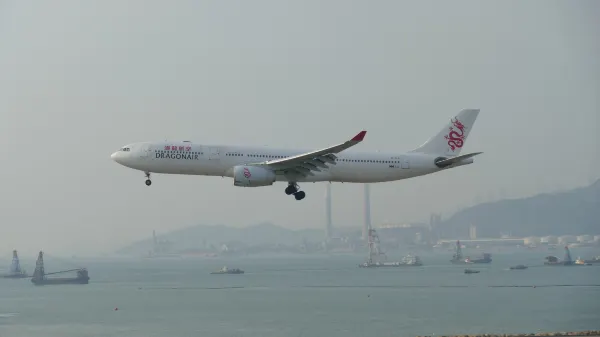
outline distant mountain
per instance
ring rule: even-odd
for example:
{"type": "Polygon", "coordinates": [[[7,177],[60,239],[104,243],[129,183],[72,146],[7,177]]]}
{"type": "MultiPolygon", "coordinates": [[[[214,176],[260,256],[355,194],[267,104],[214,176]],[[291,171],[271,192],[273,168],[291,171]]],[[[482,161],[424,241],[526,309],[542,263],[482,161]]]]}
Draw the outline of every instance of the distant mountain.
{"type": "MultiPolygon", "coordinates": [[[[180,251],[186,249],[195,249],[208,247],[212,245],[218,249],[222,244],[232,244],[248,246],[253,246],[270,244],[295,245],[300,245],[304,239],[311,241],[318,241],[324,239],[324,230],[315,229],[291,230],[269,223],[262,223],[242,228],[236,228],[223,225],[199,225],[170,232],[156,236],[160,240],[167,240],[171,242],[175,251],[180,251]]],[[[141,240],[121,249],[116,252],[120,254],[144,254],[151,250],[153,245],[153,238],[149,235],[148,239],[141,240]]]]}
{"type": "Polygon", "coordinates": [[[600,234],[600,179],[591,185],[563,192],[548,194],[542,194],[527,198],[505,200],[473,206],[457,213],[438,226],[444,237],[468,237],[469,227],[473,223],[476,227],[478,237],[497,237],[504,233],[510,233],[514,236],[521,236],[562,235],[600,234]]]}

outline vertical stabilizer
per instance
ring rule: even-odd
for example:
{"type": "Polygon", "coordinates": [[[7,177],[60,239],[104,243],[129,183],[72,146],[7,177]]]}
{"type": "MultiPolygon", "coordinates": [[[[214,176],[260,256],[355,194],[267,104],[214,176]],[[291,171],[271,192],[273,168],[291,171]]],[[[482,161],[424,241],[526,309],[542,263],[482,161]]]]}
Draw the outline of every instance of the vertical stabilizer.
{"type": "Polygon", "coordinates": [[[459,155],[466,142],[468,136],[472,128],[479,113],[480,109],[464,109],[457,116],[453,117],[445,127],[435,136],[431,138],[421,146],[413,150],[412,152],[416,152],[444,156],[455,156],[459,155]]]}

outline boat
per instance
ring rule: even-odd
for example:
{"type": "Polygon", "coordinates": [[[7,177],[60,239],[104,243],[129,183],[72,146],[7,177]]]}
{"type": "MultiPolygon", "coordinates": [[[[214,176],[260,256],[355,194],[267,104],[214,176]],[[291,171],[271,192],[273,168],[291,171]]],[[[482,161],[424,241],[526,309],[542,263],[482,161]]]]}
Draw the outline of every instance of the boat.
{"type": "Polygon", "coordinates": [[[217,271],[211,272],[211,274],[244,274],[244,271],[240,269],[236,268],[230,269],[225,266],[224,267],[217,271]]]}
{"type": "Polygon", "coordinates": [[[18,257],[17,250],[13,250],[13,256],[11,266],[8,274],[5,274],[1,276],[4,278],[9,278],[14,279],[27,278],[28,276],[25,270],[21,268],[20,262],[18,257]]]}
{"type": "Polygon", "coordinates": [[[520,264],[521,265],[511,266],[510,269],[513,270],[518,270],[527,269],[528,267],[524,265],[520,264]]]}
{"type": "Polygon", "coordinates": [[[578,265],[593,265],[590,263],[588,263],[584,260],[580,258],[582,257],[578,257],[575,261],[575,264],[578,265]]]}
{"type": "Polygon", "coordinates": [[[423,264],[419,256],[409,254],[409,255],[406,256],[402,258],[401,264],[407,266],[422,266],[423,264]]]}
{"type": "Polygon", "coordinates": [[[181,258],[181,254],[173,253],[169,251],[172,245],[172,242],[165,240],[161,240],[157,238],[155,231],[153,231],[153,241],[152,250],[149,251],[148,255],[143,258],[154,259],[177,258],[181,258]]]}
{"type": "Polygon", "coordinates": [[[483,256],[475,259],[471,259],[472,263],[490,263],[492,262],[491,255],[490,253],[483,253],[483,256]]]}
{"type": "Polygon", "coordinates": [[[462,252],[461,245],[459,240],[457,240],[456,245],[455,252],[452,259],[452,260],[449,261],[453,264],[472,264],[473,262],[468,257],[466,258],[463,257],[462,252]]]}
{"type": "Polygon", "coordinates": [[[362,268],[385,267],[403,267],[422,266],[423,264],[418,256],[414,256],[410,254],[404,257],[400,260],[402,261],[392,262],[368,261],[358,266],[362,268]]]}
{"type": "Polygon", "coordinates": [[[37,285],[46,285],[69,284],[88,284],[90,279],[86,268],[80,268],[61,271],[48,273],[45,272],[43,257],[43,253],[44,252],[40,251],[36,263],[36,267],[31,279],[31,282],[37,285]],[[74,271],[76,272],[76,277],[66,277],[60,278],[52,277],[48,278],[47,275],[53,275],[70,272],[74,271]]]}
{"type": "Polygon", "coordinates": [[[144,258],[148,259],[152,259],[171,258],[181,258],[181,255],[177,254],[170,254],[166,253],[162,254],[156,254],[151,252],[146,256],[144,256],[144,258]]]}
{"type": "Polygon", "coordinates": [[[544,258],[546,259],[545,260],[544,265],[562,265],[561,261],[555,256],[548,256],[544,258]]]}
{"type": "Polygon", "coordinates": [[[591,258],[593,259],[585,260],[586,263],[592,264],[596,263],[600,263],[600,255],[598,256],[591,258]]]}
{"type": "Polygon", "coordinates": [[[547,256],[545,259],[544,265],[557,266],[575,266],[590,265],[592,264],[587,264],[580,258],[579,258],[575,261],[572,260],[570,252],[568,246],[565,246],[565,255],[562,261],[560,260],[555,256],[547,256]]]}
{"type": "Polygon", "coordinates": [[[465,269],[464,272],[465,274],[469,274],[480,273],[480,271],[479,270],[465,269]]]}
{"type": "Polygon", "coordinates": [[[367,261],[359,265],[360,268],[367,268],[390,267],[405,267],[422,266],[423,264],[419,256],[409,254],[409,255],[403,257],[401,261],[388,262],[384,261],[388,259],[385,253],[381,252],[379,246],[379,239],[377,234],[374,229],[369,229],[368,235],[369,256],[367,261]]]}

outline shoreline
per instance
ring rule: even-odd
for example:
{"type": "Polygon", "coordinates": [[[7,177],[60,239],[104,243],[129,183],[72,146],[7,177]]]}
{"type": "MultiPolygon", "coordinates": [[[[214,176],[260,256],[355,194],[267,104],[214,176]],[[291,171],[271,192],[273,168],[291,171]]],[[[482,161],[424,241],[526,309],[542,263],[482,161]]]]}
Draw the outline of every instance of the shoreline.
{"type": "Polygon", "coordinates": [[[434,336],[428,335],[420,335],[415,337],[527,337],[538,336],[542,337],[550,336],[561,337],[568,336],[572,337],[591,336],[596,336],[600,337],[600,330],[585,330],[587,331],[567,332],[549,332],[527,333],[522,333],[500,334],[473,334],[451,335],[438,335],[434,336]]]}

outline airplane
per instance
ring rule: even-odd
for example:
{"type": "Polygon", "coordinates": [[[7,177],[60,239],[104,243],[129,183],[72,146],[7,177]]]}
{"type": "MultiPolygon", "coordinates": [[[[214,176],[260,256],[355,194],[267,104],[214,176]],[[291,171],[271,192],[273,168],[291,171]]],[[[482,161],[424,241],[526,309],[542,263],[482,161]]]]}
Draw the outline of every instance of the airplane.
{"type": "Polygon", "coordinates": [[[305,198],[306,193],[300,190],[298,183],[313,182],[369,183],[388,182],[422,176],[473,163],[473,157],[483,152],[476,152],[459,155],[481,109],[464,109],[459,113],[437,134],[415,149],[404,153],[354,152],[346,150],[362,142],[367,132],[362,131],[352,138],[342,143],[318,150],[310,151],[294,149],[279,149],[263,147],[197,144],[191,141],[172,141],[138,142],[123,146],[111,155],[111,159],[126,167],[145,172],[147,187],[152,184],[150,173],[165,174],[216,176],[233,178],[233,185],[240,187],[257,187],[270,186],[277,182],[288,182],[284,193],[294,196],[297,201],[305,198]]]}

